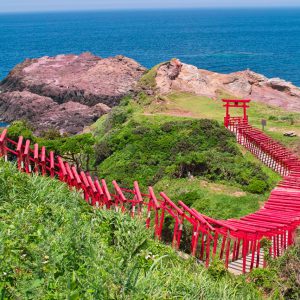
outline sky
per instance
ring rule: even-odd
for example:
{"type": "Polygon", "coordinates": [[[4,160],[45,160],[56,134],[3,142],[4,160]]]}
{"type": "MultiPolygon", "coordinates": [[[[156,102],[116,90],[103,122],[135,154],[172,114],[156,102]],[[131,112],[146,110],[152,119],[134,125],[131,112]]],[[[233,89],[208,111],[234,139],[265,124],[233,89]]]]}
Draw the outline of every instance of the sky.
{"type": "Polygon", "coordinates": [[[143,9],[166,8],[192,8],[197,7],[201,8],[236,7],[290,7],[296,6],[300,7],[300,0],[0,0],[0,12],[25,12],[36,11],[57,11],[80,10],[90,10],[113,9],[143,9]]]}

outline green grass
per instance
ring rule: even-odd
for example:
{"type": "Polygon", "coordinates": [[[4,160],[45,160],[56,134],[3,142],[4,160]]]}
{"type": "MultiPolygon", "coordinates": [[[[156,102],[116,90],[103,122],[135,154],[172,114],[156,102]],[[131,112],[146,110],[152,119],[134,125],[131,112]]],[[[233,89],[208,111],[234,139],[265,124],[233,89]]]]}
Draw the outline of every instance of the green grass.
{"type": "MultiPolygon", "coordinates": [[[[163,114],[172,115],[178,117],[205,118],[216,120],[219,122],[223,122],[225,111],[220,96],[217,100],[213,100],[207,97],[197,96],[192,94],[175,92],[169,95],[158,105],[157,103],[153,102],[146,110],[147,112],[155,114],[163,114]]],[[[293,138],[283,136],[283,133],[287,131],[295,131],[300,136],[300,113],[294,113],[286,111],[276,107],[257,102],[252,101],[248,110],[249,123],[261,129],[261,119],[267,119],[266,133],[277,139],[284,144],[294,149],[300,145],[300,137],[293,138]],[[291,125],[291,119],[293,119],[293,125],[291,125]]],[[[241,114],[241,110],[232,108],[231,113],[232,116],[241,114]]]]}
{"type": "Polygon", "coordinates": [[[235,278],[217,269],[207,271],[192,258],[185,260],[180,257],[170,248],[152,240],[152,232],[144,228],[144,224],[138,220],[134,220],[125,214],[108,211],[95,210],[86,204],[76,192],[71,191],[63,184],[52,179],[27,175],[16,170],[15,166],[0,160],[0,292],[1,299],[189,299],[262,299],[262,295],[253,284],[247,284],[245,277],[235,278]]]}
{"type": "MultiPolygon", "coordinates": [[[[13,166],[0,160],[0,295],[2,299],[216,299],[280,299],[284,296],[288,299],[297,294],[297,273],[284,259],[274,269],[254,271],[250,276],[233,277],[226,273],[220,264],[214,265],[207,271],[191,258],[184,260],[170,248],[152,240],[152,232],[145,229],[143,222],[115,212],[94,210],[86,204],[78,194],[55,180],[18,173],[13,166]]],[[[257,210],[267,197],[270,190],[281,179],[236,143],[232,135],[216,122],[222,123],[223,109],[218,102],[202,98],[203,103],[198,103],[199,96],[173,94],[175,100],[165,99],[158,113],[153,110],[153,103],[141,94],[137,102],[126,99],[108,115],[102,117],[91,128],[97,142],[96,154],[101,156],[98,173],[109,181],[116,179],[128,188],[138,179],[143,190],[148,184],[153,184],[156,191],[164,190],[174,201],[182,200],[201,212],[216,218],[239,217],[257,210]],[[266,182],[265,190],[258,195],[247,192],[252,179],[266,182]],[[182,107],[178,108],[177,99],[185,108],[187,113],[182,117],[182,107]],[[211,120],[196,120],[204,117],[211,120]],[[147,114],[152,109],[154,114],[147,114]]],[[[280,119],[276,128],[285,128],[280,119]]],[[[273,134],[281,135],[277,130],[273,134]]]]}
{"type": "Polygon", "coordinates": [[[200,212],[214,218],[220,219],[237,218],[253,212],[257,210],[261,204],[267,197],[267,195],[256,195],[245,192],[233,186],[208,182],[197,178],[192,179],[165,179],[160,181],[154,186],[156,190],[164,190],[174,202],[178,202],[180,200],[194,208],[195,208],[200,212]]]}
{"type": "MultiPolygon", "coordinates": [[[[164,190],[176,203],[180,200],[193,207],[202,213],[219,219],[238,218],[244,216],[257,210],[269,196],[269,191],[261,195],[257,195],[246,192],[240,188],[227,182],[219,182],[215,183],[197,178],[168,179],[166,178],[158,182],[154,187],[157,190],[164,190]]],[[[275,187],[281,177],[266,166],[261,165],[262,171],[268,176],[269,180],[270,189],[275,187]]],[[[260,163],[258,159],[240,146],[239,145],[240,150],[243,154],[245,160],[259,165],[260,163]]]]}
{"type": "Polygon", "coordinates": [[[160,63],[149,70],[142,76],[139,82],[139,85],[144,88],[155,89],[156,87],[156,79],[157,71],[160,66],[164,64],[165,63],[160,63]]]}

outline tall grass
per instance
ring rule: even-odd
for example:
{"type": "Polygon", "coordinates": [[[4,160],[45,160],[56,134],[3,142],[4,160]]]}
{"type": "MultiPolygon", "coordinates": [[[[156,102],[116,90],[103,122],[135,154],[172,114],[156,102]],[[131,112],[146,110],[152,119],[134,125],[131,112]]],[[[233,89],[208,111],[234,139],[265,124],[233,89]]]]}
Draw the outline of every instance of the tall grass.
{"type": "Polygon", "coordinates": [[[152,240],[152,233],[144,228],[144,224],[124,214],[107,211],[96,210],[87,205],[76,192],[70,191],[64,184],[50,179],[18,173],[13,165],[0,161],[0,294],[2,299],[260,299],[260,295],[253,286],[245,283],[244,278],[234,278],[228,275],[214,277],[193,259],[183,260],[170,248],[152,240]]]}

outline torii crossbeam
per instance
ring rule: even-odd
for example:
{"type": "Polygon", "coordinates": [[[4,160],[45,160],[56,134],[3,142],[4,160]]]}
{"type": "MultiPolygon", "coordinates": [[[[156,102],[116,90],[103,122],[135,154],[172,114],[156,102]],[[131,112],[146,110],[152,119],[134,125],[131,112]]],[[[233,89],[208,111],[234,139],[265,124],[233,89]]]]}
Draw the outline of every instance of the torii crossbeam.
{"type": "Polygon", "coordinates": [[[252,100],[248,99],[223,99],[221,100],[225,103],[224,106],[226,109],[226,114],[224,118],[224,123],[225,127],[228,127],[231,120],[241,123],[248,123],[247,107],[248,109],[249,107],[248,103],[252,100]],[[230,112],[230,108],[242,108],[243,110],[243,116],[235,117],[231,117],[230,112]]]}

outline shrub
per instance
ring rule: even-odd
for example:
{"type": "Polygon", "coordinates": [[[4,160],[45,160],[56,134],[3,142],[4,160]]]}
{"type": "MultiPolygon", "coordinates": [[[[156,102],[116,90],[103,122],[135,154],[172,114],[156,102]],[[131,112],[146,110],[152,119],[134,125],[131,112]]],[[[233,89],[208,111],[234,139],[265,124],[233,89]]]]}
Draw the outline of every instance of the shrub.
{"type": "Polygon", "coordinates": [[[271,121],[271,120],[276,121],[279,119],[277,116],[271,115],[271,117],[270,115],[268,119],[271,121]]]}
{"type": "Polygon", "coordinates": [[[112,150],[107,139],[105,139],[103,140],[97,144],[96,144],[95,148],[96,164],[99,164],[107,158],[112,154],[112,150]]]}
{"type": "Polygon", "coordinates": [[[61,134],[60,134],[59,130],[52,128],[47,130],[46,130],[42,132],[41,133],[40,135],[43,139],[48,140],[54,140],[60,138],[61,138],[61,134]]]}
{"type": "Polygon", "coordinates": [[[271,269],[266,269],[256,268],[250,273],[249,277],[252,283],[257,287],[262,289],[266,292],[270,292],[277,284],[278,277],[276,271],[271,269]]]}
{"type": "Polygon", "coordinates": [[[252,193],[259,194],[261,194],[265,192],[268,186],[267,186],[266,182],[263,181],[258,179],[252,179],[249,184],[247,188],[248,191],[252,193]]]}
{"type": "Polygon", "coordinates": [[[148,105],[152,103],[152,98],[143,92],[140,92],[137,97],[137,103],[140,105],[144,106],[148,105]]]}
{"type": "Polygon", "coordinates": [[[33,134],[33,128],[29,122],[22,120],[20,121],[16,121],[12,122],[10,126],[8,128],[8,133],[10,138],[17,141],[19,136],[23,136],[24,139],[28,139],[32,141],[36,140],[33,134]]]}
{"type": "Polygon", "coordinates": [[[227,269],[225,267],[224,263],[221,261],[217,259],[214,259],[208,269],[208,273],[215,279],[219,279],[227,275],[228,273],[227,269]]]}
{"type": "Polygon", "coordinates": [[[202,198],[202,194],[197,191],[189,191],[191,192],[186,192],[178,196],[178,199],[184,199],[184,203],[188,206],[190,207],[198,200],[202,198]]]}
{"type": "MultiPolygon", "coordinates": [[[[186,178],[190,175],[203,177],[212,181],[225,181],[245,187],[249,185],[251,178],[255,178],[262,181],[269,181],[267,176],[258,165],[245,160],[235,143],[233,135],[227,130],[222,127],[215,121],[205,119],[164,122],[152,122],[145,118],[135,118],[128,116],[126,107],[116,110],[107,120],[107,124],[114,125],[99,141],[96,147],[96,154],[101,177],[105,177],[109,180],[118,179],[126,186],[131,185],[134,180],[138,180],[141,186],[153,185],[165,176],[179,178],[186,178]]],[[[255,193],[265,191],[269,186],[250,187],[255,193]]]]}
{"type": "Polygon", "coordinates": [[[278,259],[271,262],[271,267],[277,269],[282,289],[282,293],[285,299],[289,299],[293,300],[300,299],[300,245],[298,244],[292,248],[288,249],[284,255],[278,259]]]}
{"type": "Polygon", "coordinates": [[[129,117],[132,113],[133,112],[131,108],[127,106],[119,106],[113,108],[108,115],[108,116],[105,121],[104,127],[106,132],[110,131],[112,129],[121,125],[127,121],[129,117]]]}

